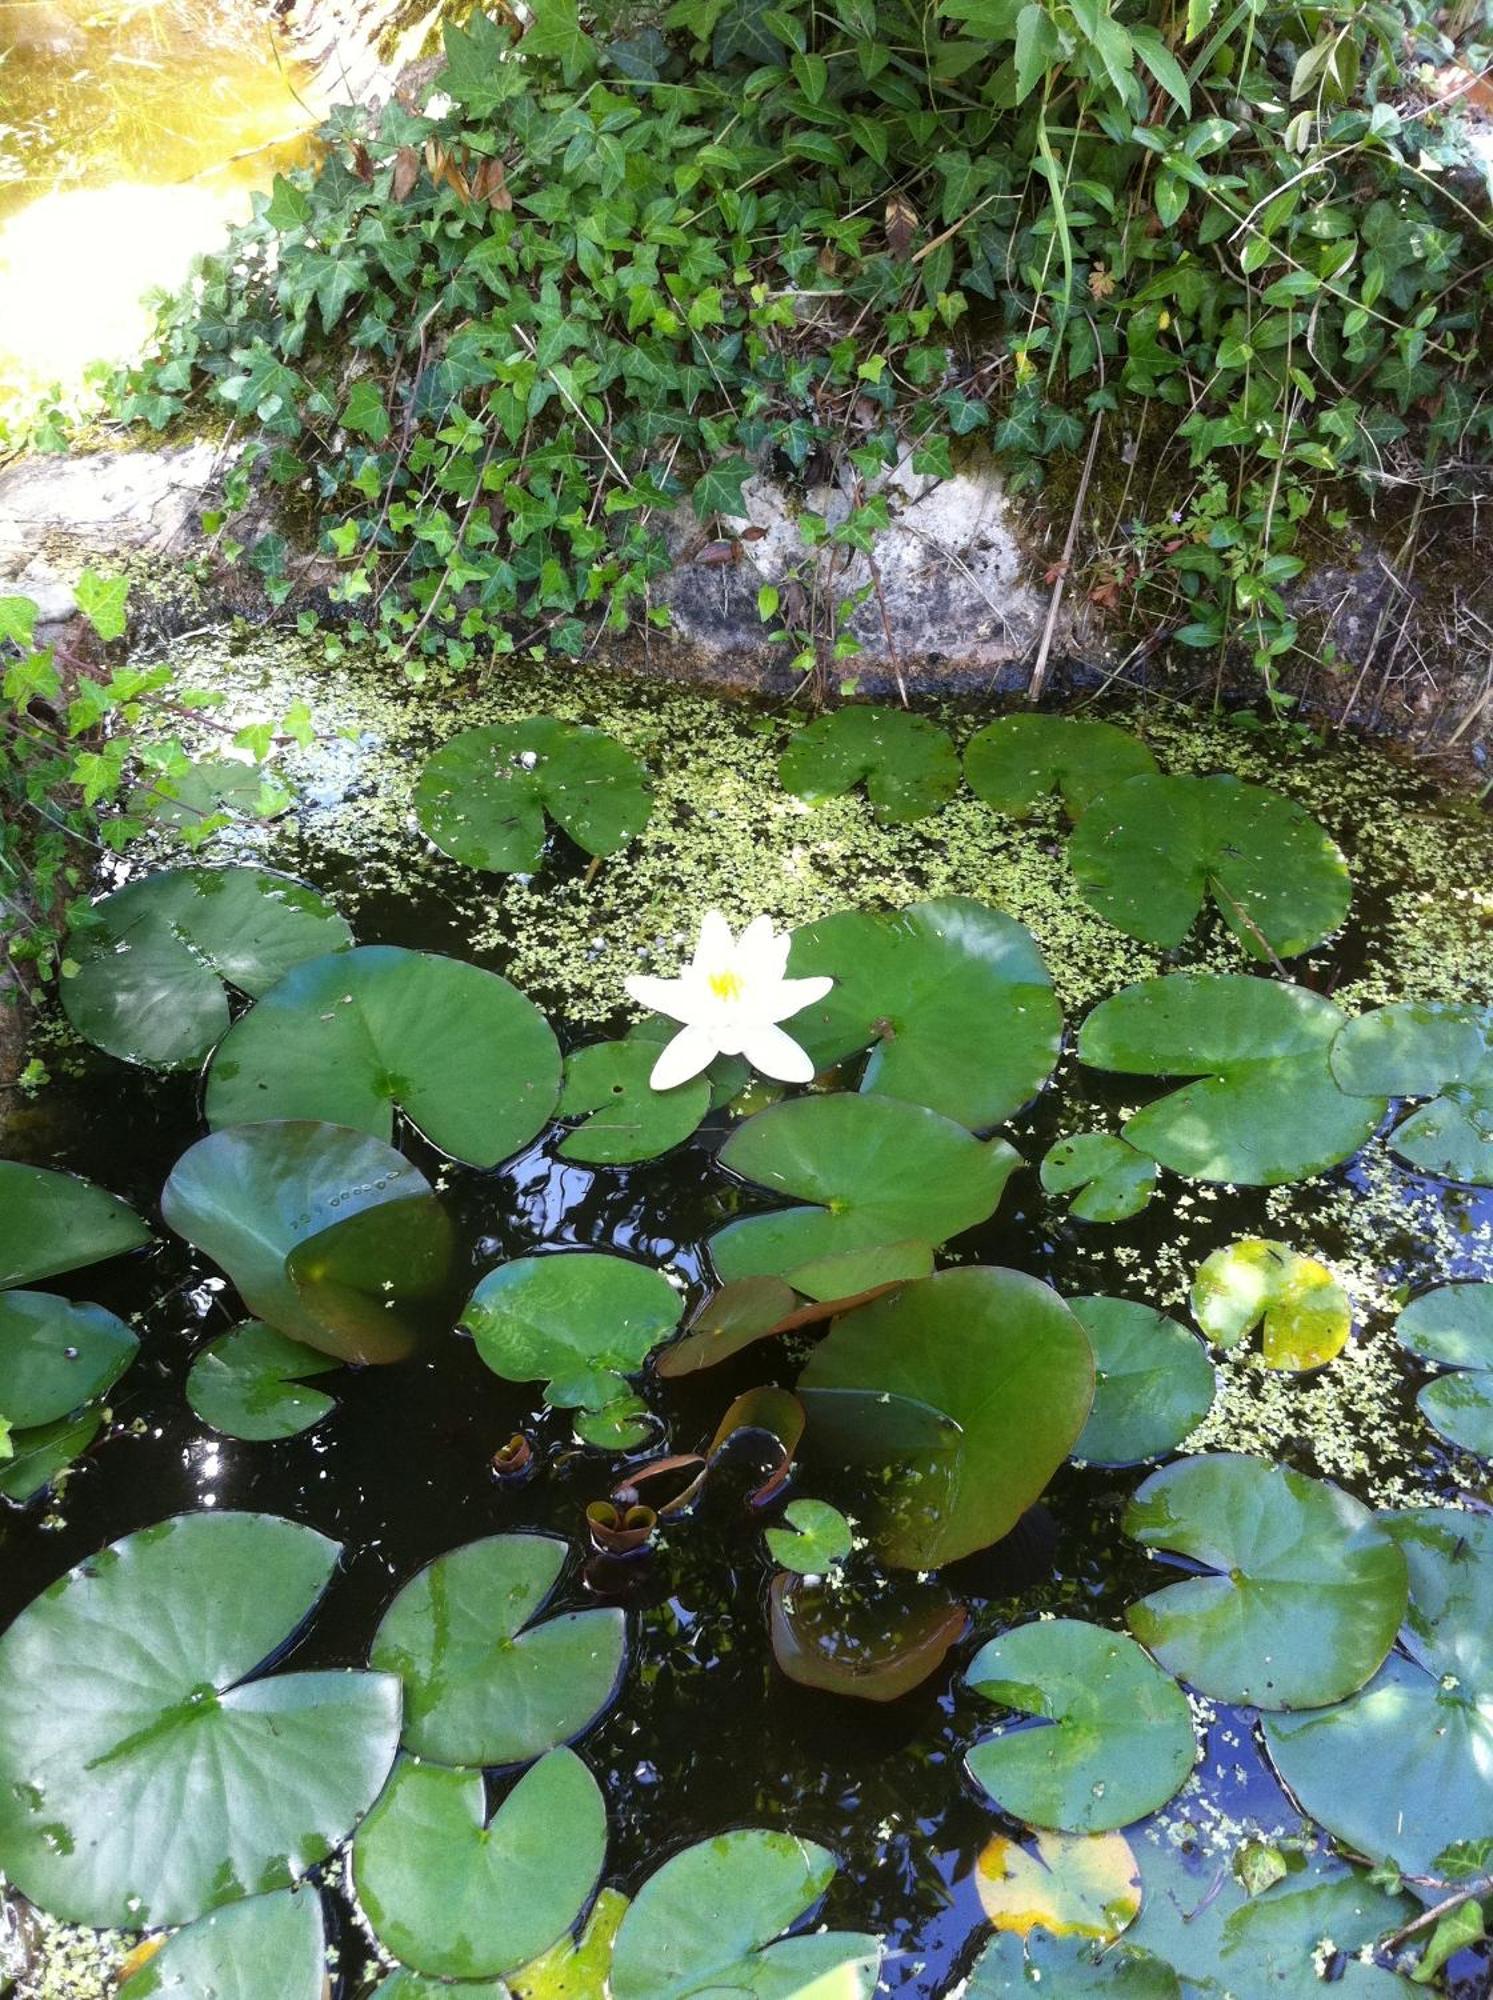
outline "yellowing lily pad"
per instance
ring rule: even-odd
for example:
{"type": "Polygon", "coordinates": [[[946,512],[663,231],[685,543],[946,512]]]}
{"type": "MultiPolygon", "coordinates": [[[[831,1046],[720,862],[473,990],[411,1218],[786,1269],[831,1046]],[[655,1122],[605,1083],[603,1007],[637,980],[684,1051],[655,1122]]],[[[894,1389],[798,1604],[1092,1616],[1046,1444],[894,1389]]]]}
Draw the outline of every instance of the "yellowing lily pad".
{"type": "Polygon", "coordinates": [[[1218,1346],[1232,1350],[1263,1320],[1263,1356],[1267,1368],[1298,1373],[1323,1366],[1341,1352],[1351,1331],[1351,1307],[1346,1291],[1328,1266],[1277,1241],[1248,1237],[1212,1253],[1198,1269],[1191,1291],[1191,1309],[1200,1327],[1218,1346]]]}
{"type": "Polygon", "coordinates": [[[976,1888],[984,1913],[996,1930],[1024,1936],[1039,1928],[1059,1937],[1071,1936],[1107,1940],[1116,1939],[1135,1918],[1141,1906],[1141,1882],[1136,1858],[1127,1841],[1117,1831],[1085,1836],[1046,1831],[1037,1834],[1030,1848],[1000,1835],[989,1842],[975,1862],[976,1888]]]}

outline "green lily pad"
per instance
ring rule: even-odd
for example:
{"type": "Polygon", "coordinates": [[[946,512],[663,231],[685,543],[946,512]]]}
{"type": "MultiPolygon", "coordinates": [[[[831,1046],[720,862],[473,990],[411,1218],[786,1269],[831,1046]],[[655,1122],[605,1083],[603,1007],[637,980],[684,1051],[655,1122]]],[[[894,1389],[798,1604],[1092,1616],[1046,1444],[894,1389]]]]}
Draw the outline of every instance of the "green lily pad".
{"type": "Polygon", "coordinates": [[[299,963],[350,947],[353,935],[344,920],[317,894],[290,878],[253,867],[180,869],[153,874],[96,902],[69,936],[65,950],[80,970],[59,984],[67,1018],[85,1039],[119,1058],[161,1069],[199,1064],[229,1030],[228,987],[258,999],[299,963]]]}
{"type": "Polygon", "coordinates": [[[1080,1220],[1103,1222],[1121,1221],[1144,1211],[1156,1189],[1158,1174],[1156,1163],[1117,1135],[1098,1131],[1077,1134],[1056,1142],[1040,1163],[1040,1181],[1046,1193],[1073,1193],[1069,1213],[1080,1220]]]}
{"type": "Polygon", "coordinates": [[[932,1570],[1001,1539],[1042,1492],[1083,1431],[1093,1394],[1093,1352],[1082,1327],[1055,1292],[1031,1276],[1008,1270],[970,1266],[940,1273],[837,1319],[800,1374],[799,1390],[810,1416],[810,1443],[858,1464],[873,1460],[881,1439],[894,1476],[865,1492],[866,1531],[883,1559],[896,1566],[932,1570]],[[918,1444],[904,1423],[910,1407],[932,1413],[938,1426],[918,1444]]]}
{"type": "Polygon", "coordinates": [[[1421,1295],[1407,1306],[1396,1321],[1395,1332],[1400,1344],[1418,1357],[1456,1370],[1424,1385],[1417,1402],[1428,1422],[1453,1445],[1481,1456],[1493,1455],[1493,1283],[1461,1282],[1438,1287],[1421,1295]]]}
{"type": "Polygon", "coordinates": [[[601,1792],[586,1765],[570,1749],[553,1749],[518,1780],[488,1822],[483,1775],[401,1758],[381,1798],[357,1833],[353,1854],[353,1878],[359,1902],[380,1941],[402,1964],[434,1978],[460,1981],[507,1976],[553,1945],[577,1920],[596,1887],[606,1850],[606,1814],[601,1792]]]}
{"type": "Polygon", "coordinates": [[[544,1380],[549,1403],[598,1415],[625,1402],[631,1411],[644,1409],[631,1394],[626,1377],[639,1371],[651,1350],[675,1331],[681,1314],[681,1297],[659,1270],[603,1251],[564,1251],[514,1260],[485,1275],[462,1310],[460,1325],[473,1335],[482,1358],[495,1374],[512,1381],[544,1380]]]}
{"type": "Polygon", "coordinates": [[[821,1071],[864,1049],[870,1048],[860,1090],[927,1106],[975,1131],[991,1130],[1036,1095],[1053,1071],[1061,1044],[1062,1018],[1047,969],[1032,935],[1017,921],[970,898],[952,897],[918,904],[888,915],[857,911],[842,912],[795,932],[787,969],[792,978],[828,975],[836,982],[825,998],[792,1017],[791,1031],[821,1071]]]}
{"type": "Polygon", "coordinates": [[[100,1406],[93,1405],[74,1415],[34,1429],[14,1431],[11,1436],[11,1454],[0,1465],[0,1496],[18,1505],[25,1505],[53,1485],[88,1449],[101,1431],[105,1417],[100,1406]]]}
{"type": "Polygon", "coordinates": [[[173,1936],[119,1990],[119,2000],[258,2000],[272,1992],[277,2000],[322,2000],[326,1983],[325,1938],[320,1895],[312,1888],[251,1897],[204,1915],[173,1936]]]}
{"type": "Polygon", "coordinates": [[[1109,1466],[1130,1465],[1161,1456],[1179,1446],[1210,1412],[1216,1388],[1214,1369],[1201,1343],[1182,1325],[1143,1303],[1117,1298],[1090,1296],[1065,1301],[1088,1333],[1095,1360],[1095,1393],[1090,1415],[1072,1455],[1083,1462],[1109,1466]]]}
{"type": "Polygon", "coordinates": [[[89,1182],[68,1174],[0,1159],[0,1287],[10,1287],[81,1268],[139,1248],[151,1240],[150,1230],[124,1201],[89,1182]]]}
{"type": "Polygon", "coordinates": [[[653,1363],[655,1375],[670,1380],[720,1364],[761,1339],[819,1324],[910,1279],[929,1276],[934,1265],[931,1245],[913,1243],[878,1247],[821,1261],[810,1269],[815,1278],[828,1287],[849,1285],[855,1288],[836,1297],[810,1300],[778,1277],[747,1277],[710,1294],[692,1317],[685,1334],[662,1350],[653,1363]]]}
{"type": "Polygon", "coordinates": [[[516,1152],[541,1130],[555,1108],[562,1074],[558,1046],[545,1018],[519,991],[493,972],[437,955],[379,946],[311,961],[290,974],[233,1027],[214,1055],[204,1099],[208,1122],[215,1128],[273,1120],[312,1120],[349,1126],[390,1141],[396,1103],[434,1146],[469,1164],[488,1168],[516,1152]]]}
{"type": "Polygon", "coordinates": [[[373,1361],[401,1358],[415,1338],[406,1316],[430,1291],[431,1272],[413,1251],[423,1239],[436,1243],[438,1267],[449,1244],[448,1226],[425,1176],[389,1147],[363,1133],[332,1125],[294,1121],[232,1128],[200,1140],[177,1162],[162,1194],[162,1211],[168,1225],[223,1268],[252,1314],[281,1333],[342,1360],[373,1361]],[[388,1231],[360,1239],[362,1290],[342,1282],[329,1300],[336,1313],[319,1311],[315,1269],[324,1260],[339,1270],[345,1261],[338,1247],[349,1224],[373,1208],[385,1209],[388,1231]],[[296,1254],[305,1257],[314,1274],[298,1286],[289,1264],[296,1254]]]}
{"type": "Polygon", "coordinates": [[[1424,1385],[1417,1395],[1417,1404],[1429,1424],[1446,1440],[1458,1448],[1481,1457],[1493,1457],[1493,1371],[1482,1370],[1451,1373],[1424,1385]]]}
{"type": "Polygon", "coordinates": [[[1191,1307],[1196,1321],[1211,1341],[1225,1350],[1236,1348],[1257,1325],[1263,1324],[1263,1358],[1267,1369],[1301,1372],[1323,1366],[1343,1350],[1351,1330],[1351,1305],[1344,1287],[1328,1266],[1277,1241],[1248,1237],[1212,1253],[1197,1270],[1191,1289],[1191,1307]]]}
{"type": "Polygon", "coordinates": [[[845,1558],[854,1544],[850,1525],[838,1509],[822,1501],[806,1498],[790,1502],[783,1511],[784,1526],[770,1527],[764,1533],[769,1552],[782,1567],[801,1575],[820,1575],[845,1558]]]}
{"type": "MultiPolygon", "coordinates": [[[[510,1983],[502,1981],[464,1981],[456,1983],[430,1978],[400,1967],[390,1974],[374,1991],[371,2000],[513,2000],[514,1990],[510,1983]]],[[[574,1995],[574,2000],[585,2000],[584,1992],[574,1995]]],[[[563,2000],[572,2000],[572,1996],[566,1994],[563,2000]]]]}
{"type": "Polygon", "coordinates": [[[1252,1457],[1212,1453],[1175,1463],[1152,1474],[1138,1489],[1125,1515],[1125,1530],[1144,1546],[1169,1550],[1212,1571],[1171,1584],[1129,1608],[1130,1628],[1166,1669],[1214,1698],[1272,1709],[1314,1707],[1340,1700],[1363,1685],[1382,1664],[1406,1609],[1408,1586],[1404,1555],[1369,1511],[1339,1488],[1252,1457]]]}
{"type": "Polygon", "coordinates": [[[94,1304],[74,1304],[49,1294],[29,1291],[0,1292],[0,1412],[18,1429],[49,1425],[108,1392],[134,1359],[140,1342],[130,1328],[114,1314],[94,1304]]]}
{"type": "Polygon", "coordinates": [[[319,1423],[336,1407],[333,1398],[302,1384],[338,1367],[335,1359],[252,1319],[238,1325],[203,1348],[194,1360],[186,1382],[187,1401],[204,1423],[222,1435],[248,1441],[280,1440],[299,1434],[319,1423]]]}
{"type": "Polygon", "coordinates": [[[1007,1995],[1056,1994],[1063,2000],[1078,2000],[1078,1996],[1101,1992],[1113,2000],[1181,2000],[1182,1990],[1175,1972],[1160,1959],[1122,1943],[1105,1945],[1075,1937],[1059,1938],[1036,1930],[1024,1941],[1015,1932],[998,1933],[981,1953],[963,1990],[963,2000],[1004,2000],[1007,1995]]]}
{"type": "Polygon", "coordinates": [[[558,1149],[561,1157],[585,1164],[626,1164],[657,1157],[690,1137],[710,1108],[713,1088],[705,1075],[668,1090],[654,1091],[649,1080],[658,1049],[641,1040],[627,1039],[582,1047],[567,1057],[557,1115],[562,1118],[581,1117],[585,1122],[565,1137],[558,1149]]]}
{"type": "Polygon", "coordinates": [[[57,1917],[91,1926],[140,1928],[180,1924],[240,1897],[289,1886],[336,1847],[375,1798],[395,1756],[401,1693],[393,1676],[341,1671],[250,1676],[292,1638],[321,1597],[337,1560],[338,1546],[305,1526],[265,1515],[224,1512],[179,1516],[119,1540],[36,1599],[0,1638],[0,1867],[30,1900],[57,1917]]]}
{"type": "Polygon", "coordinates": [[[774,1576],[769,1591],[770,1637],[774,1658],[783,1673],[797,1684],[856,1699],[878,1702],[894,1701],[927,1681],[970,1627],[966,1607],[941,1584],[903,1578],[870,1591],[839,1587],[838,1579],[783,1573],[774,1576]]]}
{"type": "Polygon", "coordinates": [[[1406,1161],[1420,1170],[1475,1184],[1493,1185],[1493,1010],[1428,1003],[1401,1003],[1383,1007],[1348,1022],[1337,1036],[1332,1057],[1334,1072],[1343,1089],[1372,1096],[1432,1099],[1405,1118],[1391,1134],[1390,1145],[1406,1161]]]}
{"type": "MultiPolygon", "coordinates": [[[[294,802],[294,796],[279,779],[260,765],[227,758],[198,758],[175,772],[157,772],[130,795],[129,812],[181,830],[191,840],[211,821],[216,823],[222,815],[266,819],[282,815],[294,802]]],[[[324,942],[317,950],[330,948],[324,942]]]]}
{"type": "Polygon", "coordinates": [[[616,1608],[588,1608],[538,1621],[558,1582],[567,1552],[565,1542],[545,1536],[517,1533],[479,1540],[438,1558],[401,1590],[379,1625],[370,1653],[373,1666],[400,1675],[405,1691],[404,1745],[413,1753],[447,1765],[478,1767],[526,1763],[583,1732],[609,1704],[617,1690],[625,1649],[625,1616],[616,1608]]]}
{"type": "Polygon", "coordinates": [[[1330,1046],[1345,1017],[1331,1002],[1305,988],[1248,975],[1182,973],[1139,981],[1099,1004],[1085,1021],[1079,1038],[1080,1059],[1097,1068],[1133,1075],[1198,1078],[1141,1110],[1123,1127],[1123,1138],[1164,1166],[1202,1180],[1271,1185],[1304,1178],[1348,1158],[1370,1138],[1386,1107],[1384,1099],[1349,1095],[1338,1088],[1329,1063],[1330,1046]]]}
{"type": "Polygon", "coordinates": [[[966,1758],[969,1772],[1004,1811],[1030,1825],[1076,1833],[1100,1833],[1124,1826],[1158,1809],[1178,1791],[1191,1772],[1198,1751],[1190,1707],[1179,1686],[1128,1636],[1065,1617],[1015,1627],[980,1648],[964,1678],[978,1694],[1040,1722],[1009,1727],[976,1742],[966,1758]]]}
{"type": "Polygon", "coordinates": [[[648,822],[653,798],[644,766],[632,753],[604,731],[548,717],[533,717],[519,723],[474,728],[452,738],[428,759],[415,786],[414,803],[418,824],[439,849],[464,865],[493,872],[534,872],[543,861],[546,813],[588,854],[607,857],[623,848],[648,822]]]}
{"type": "Polygon", "coordinates": [[[1382,1517],[1384,1526],[1409,1561],[1411,1597],[1405,1640],[1414,1658],[1392,1655],[1369,1686],[1339,1705],[1313,1713],[1266,1718],[1265,1737],[1272,1763],[1304,1808],[1353,1849],[1377,1861],[1391,1858],[1405,1873],[1435,1875],[1435,1859],[1451,1840],[1493,1838],[1493,1788],[1487,1780],[1493,1757],[1493,1526],[1489,1517],[1450,1509],[1426,1509],[1382,1517]]]}
{"type": "Polygon", "coordinates": [[[883,823],[910,823],[943,808],[955,794],[960,784],[960,762],[947,733],[922,716],[873,705],[855,704],[819,716],[796,733],[779,761],[778,778],[785,789],[815,806],[844,795],[863,781],[876,818],[883,823]]]}
{"type": "Polygon", "coordinates": [[[1015,818],[1025,819],[1039,800],[1059,790],[1070,815],[1077,818],[1105,788],[1137,775],[1154,773],[1157,767],[1149,749],[1133,734],[1109,722],[1060,715],[1024,714],[1001,717],[981,728],[966,745],[964,771],[971,789],[988,805],[1015,818]]]}
{"type": "Polygon", "coordinates": [[[720,1162],[744,1178],[775,1192],[821,1204],[737,1220],[709,1240],[716,1271],[725,1283],[756,1276],[781,1276],[809,1298],[845,1297],[862,1287],[846,1282],[845,1255],[892,1245],[938,1245],[991,1216],[1020,1157],[1002,1141],[979,1142],[961,1126],[923,1107],[875,1095],[838,1094],[791,1099],[761,1112],[738,1128],[720,1151],[720,1162]]]}
{"type": "Polygon", "coordinates": [[[1235,778],[1141,775],[1109,787],[1084,813],[1069,839],[1068,858],[1085,902],[1129,936],[1167,950],[1186,938],[1209,897],[1250,956],[1263,960],[1292,957],[1308,950],[1337,928],[1347,915],[1352,890],[1348,869],[1339,848],[1302,806],[1272,790],[1242,783],[1235,778]]]}
{"type": "Polygon", "coordinates": [[[860,1934],[828,1932],[774,1941],[818,1903],[836,1872],[836,1860],[825,1848],[781,1831],[744,1827],[677,1852],[643,1884],[624,1917],[615,1941],[609,1990],[612,2000],[684,2000],[737,1991],[759,2000],[788,2000],[839,1968],[850,1966],[848,1983],[827,1988],[839,2000],[872,2000],[881,1956],[877,1940],[860,1934]]]}

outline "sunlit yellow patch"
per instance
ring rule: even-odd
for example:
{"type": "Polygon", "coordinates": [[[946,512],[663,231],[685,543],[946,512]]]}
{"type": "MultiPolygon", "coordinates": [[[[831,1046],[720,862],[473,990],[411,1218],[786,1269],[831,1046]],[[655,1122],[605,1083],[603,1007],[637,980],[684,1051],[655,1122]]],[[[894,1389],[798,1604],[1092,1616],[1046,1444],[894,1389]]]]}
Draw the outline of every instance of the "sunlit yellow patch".
{"type": "Polygon", "coordinates": [[[1054,1831],[1038,1831],[1033,1850],[1000,1836],[992,1839],[976,1860],[976,1888],[983,1910],[994,1928],[1026,1935],[1038,1927],[1054,1933],[1110,1941],[1134,1920],[1142,1902],[1138,1866],[1130,1846],[1119,1832],[1076,1836],[1054,1831]]]}

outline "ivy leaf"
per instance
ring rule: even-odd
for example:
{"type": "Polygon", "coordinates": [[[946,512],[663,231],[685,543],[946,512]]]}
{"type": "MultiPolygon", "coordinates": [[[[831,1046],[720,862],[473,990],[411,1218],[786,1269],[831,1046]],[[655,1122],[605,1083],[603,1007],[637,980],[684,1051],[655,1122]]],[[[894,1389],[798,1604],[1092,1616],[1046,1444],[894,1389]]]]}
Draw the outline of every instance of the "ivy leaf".
{"type": "Polygon", "coordinates": [[[342,423],[345,428],[364,436],[376,444],[386,440],[390,430],[390,419],[382,396],[376,384],[364,378],[352,386],[342,414],[342,423]]]}
{"type": "Polygon", "coordinates": [[[742,518],[747,512],[742,489],[745,481],[755,470],[750,461],[738,454],[733,455],[710,466],[692,489],[691,502],[697,517],[703,520],[716,514],[742,518]]]}
{"type": "Polygon", "coordinates": [[[265,219],[276,231],[283,232],[305,225],[311,216],[311,202],[309,196],[282,175],[276,174],[273,181],[271,198],[263,211],[265,219]]]}
{"type": "Polygon", "coordinates": [[[464,29],[448,21],[442,30],[446,63],[439,84],[454,101],[478,118],[489,114],[514,93],[513,66],[506,63],[509,41],[493,20],[479,12],[472,12],[464,29]]]}
{"type": "Polygon", "coordinates": [[[531,55],[552,58],[561,64],[567,81],[573,81],[596,64],[596,45],[580,24],[577,0],[533,0],[531,22],[523,38],[524,47],[531,55]]]}
{"type": "Polygon", "coordinates": [[[1469,1899],[1440,1919],[1418,1965],[1410,1976],[1414,1983],[1425,1985],[1461,1950],[1479,1942],[1486,1935],[1482,1910],[1476,1899],[1469,1899]]]}
{"type": "Polygon", "coordinates": [[[129,592],[129,581],[123,577],[107,577],[89,567],[84,569],[77,581],[75,592],[79,608],[101,640],[107,643],[122,638],[127,630],[126,604],[129,592]]]}

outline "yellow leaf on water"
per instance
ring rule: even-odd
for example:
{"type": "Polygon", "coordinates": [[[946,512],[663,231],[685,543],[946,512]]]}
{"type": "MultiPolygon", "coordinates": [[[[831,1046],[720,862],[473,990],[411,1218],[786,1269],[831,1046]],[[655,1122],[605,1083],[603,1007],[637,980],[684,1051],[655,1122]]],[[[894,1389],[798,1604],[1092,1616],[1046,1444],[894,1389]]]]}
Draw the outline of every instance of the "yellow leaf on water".
{"type": "Polygon", "coordinates": [[[602,2000],[612,1959],[613,1943],[630,1899],[615,1889],[603,1888],[578,1942],[566,1937],[507,1981],[514,2000],[602,2000]]]}
{"type": "Polygon", "coordinates": [[[1262,1350],[1267,1368],[1299,1372],[1323,1366],[1342,1351],[1351,1329],[1351,1306],[1344,1288],[1328,1266],[1277,1241],[1247,1237],[1212,1254],[1198,1269],[1190,1295],[1194,1316],[1208,1337],[1221,1347],[1233,1348],[1263,1319],[1262,1350]]]}
{"type": "Polygon", "coordinates": [[[999,1836],[991,1840],[976,1861],[976,1888],[986,1916],[995,1928],[1024,1936],[1039,1928],[1054,1934],[1113,1940],[1135,1919],[1142,1901],[1138,1865],[1128,1842],[1117,1832],[1088,1836],[1039,1831],[1031,1848],[999,1836]]]}
{"type": "Polygon", "coordinates": [[[133,1947],[124,1958],[118,1970],[118,1983],[122,1985],[142,1969],[162,1948],[167,1940],[166,1934],[162,1933],[145,1939],[133,1947]]]}

